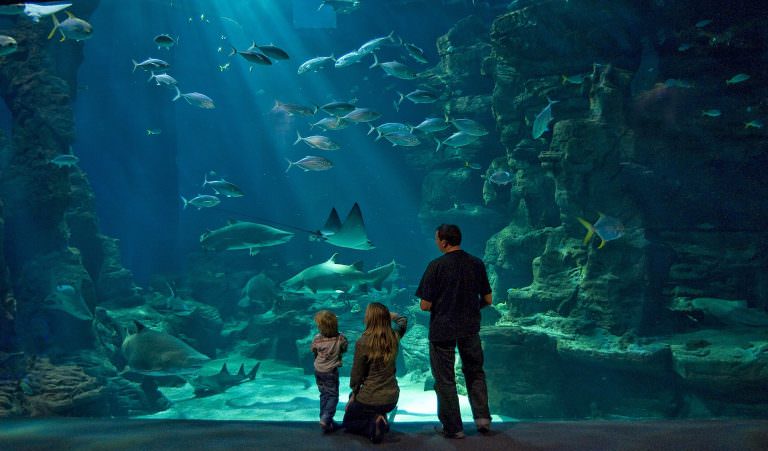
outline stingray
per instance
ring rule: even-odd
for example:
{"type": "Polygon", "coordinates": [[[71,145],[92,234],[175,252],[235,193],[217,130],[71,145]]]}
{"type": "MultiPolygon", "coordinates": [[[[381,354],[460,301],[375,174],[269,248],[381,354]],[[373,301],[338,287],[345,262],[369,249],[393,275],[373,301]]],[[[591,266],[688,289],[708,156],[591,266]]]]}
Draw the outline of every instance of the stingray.
{"type": "Polygon", "coordinates": [[[316,240],[328,242],[330,244],[340,247],[362,250],[370,250],[375,248],[367,237],[361,210],[358,203],[354,203],[343,224],[335,208],[332,209],[322,229],[316,232],[314,236],[316,240]]]}
{"type": "Polygon", "coordinates": [[[121,350],[130,368],[139,373],[152,376],[179,375],[197,371],[209,358],[177,338],[167,333],[149,329],[137,321],[135,321],[137,332],[126,337],[122,344],[121,350]]]}

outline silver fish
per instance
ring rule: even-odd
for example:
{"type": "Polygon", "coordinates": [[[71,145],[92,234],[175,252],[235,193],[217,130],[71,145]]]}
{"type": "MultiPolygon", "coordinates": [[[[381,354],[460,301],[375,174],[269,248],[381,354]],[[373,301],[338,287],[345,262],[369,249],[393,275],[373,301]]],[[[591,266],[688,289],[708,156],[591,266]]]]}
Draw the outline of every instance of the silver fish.
{"type": "Polygon", "coordinates": [[[157,86],[164,85],[168,86],[172,86],[177,84],[177,80],[168,74],[164,73],[160,74],[155,74],[154,71],[151,71],[151,75],[147,82],[155,80],[157,86]]]}
{"type": "Polygon", "coordinates": [[[302,137],[297,130],[297,138],[293,145],[295,145],[302,141],[311,147],[323,150],[338,150],[340,147],[335,143],[327,137],[320,135],[315,135],[306,137],[302,137]]]}
{"type": "Polygon", "coordinates": [[[392,133],[397,133],[397,132],[410,134],[411,130],[409,126],[401,123],[386,123],[378,126],[374,126],[371,124],[369,124],[370,128],[367,134],[369,135],[375,131],[377,132],[377,136],[375,140],[379,140],[383,136],[392,133]]]}
{"type": "Polygon", "coordinates": [[[357,52],[363,55],[371,53],[384,45],[388,42],[395,42],[394,35],[394,30],[388,34],[388,35],[384,37],[376,38],[370,40],[365,43],[359,48],[357,52]]]}
{"type": "Polygon", "coordinates": [[[349,102],[331,102],[324,105],[319,108],[332,116],[342,116],[352,111],[356,108],[354,104],[356,102],[356,98],[349,102]]]}
{"type": "Polygon", "coordinates": [[[326,117],[313,124],[310,124],[310,128],[314,128],[316,126],[324,130],[340,130],[349,127],[353,123],[349,121],[342,118],[336,117],[326,117]]]}
{"type": "Polygon", "coordinates": [[[177,43],[178,38],[174,39],[174,38],[167,34],[162,34],[155,36],[154,41],[157,45],[159,49],[164,49],[168,50],[172,47],[177,43]]]}
{"type": "Polygon", "coordinates": [[[268,57],[256,48],[252,47],[243,51],[237,50],[233,45],[229,56],[232,56],[238,54],[244,58],[247,61],[253,64],[266,65],[272,65],[272,62],[269,57],[268,57]]]}
{"type": "Polygon", "coordinates": [[[465,132],[461,131],[453,134],[441,142],[441,141],[435,138],[435,140],[437,143],[436,152],[440,150],[441,146],[444,145],[451,147],[462,147],[470,144],[478,140],[480,136],[471,135],[465,132]]]}
{"type": "Polygon", "coordinates": [[[381,67],[384,72],[389,75],[400,79],[409,80],[418,78],[418,74],[407,66],[396,61],[380,63],[376,55],[374,54],[374,63],[368,68],[381,67]]]}
{"type": "Polygon", "coordinates": [[[343,115],[343,119],[356,123],[367,122],[375,121],[381,117],[381,114],[377,112],[367,108],[357,108],[344,116],[343,115]]]}
{"type": "Polygon", "coordinates": [[[488,181],[495,184],[503,186],[508,184],[513,181],[513,176],[508,171],[500,170],[495,170],[491,175],[487,177],[488,181]]]}
{"type": "Polygon", "coordinates": [[[205,175],[202,187],[210,186],[216,194],[223,195],[231,198],[244,196],[243,191],[238,186],[223,179],[223,178],[211,180],[208,179],[208,175],[213,177],[217,177],[216,172],[211,172],[205,175]]]}
{"type": "Polygon", "coordinates": [[[336,61],[334,55],[326,57],[317,57],[306,61],[300,65],[297,71],[299,75],[312,71],[318,71],[325,68],[329,67],[333,67],[336,61]]]}
{"type": "Polygon", "coordinates": [[[177,94],[171,101],[176,101],[181,97],[185,99],[190,105],[196,106],[200,108],[207,109],[214,109],[215,105],[212,99],[205,95],[201,93],[196,92],[186,93],[182,94],[176,85],[175,87],[177,94]]]}
{"type": "Polygon", "coordinates": [[[391,132],[382,136],[395,146],[412,147],[422,144],[418,137],[408,132],[391,132]]]}
{"type": "Polygon", "coordinates": [[[412,128],[420,131],[424,133],[435,133],[446,129],[451,125],[442,118],[427,118],[419,124],[412,128]]]}
{"type": "Polygon", "coordinates": [[[334,66],[337,68],[346,67],[359,62],[366,56],[366,54],[362,54],[357,51],[352,51],[340,57],[335,61],[334,66]]]}
{"type": "Polygon", "coordinates": [[[92,25],[84,20],[78,18],[68,11],[64,11],[69,17],[60,23],[54,13],[52,16],[54,26],[47,38],[51,39],[58,29],[62,36],[61,41],[63,41],[68,38],[76,41],[80,41],[89,39],[92,37],[93,29],[92,25]]]}
{"type": "Polygon", "coordinates": [[[399,99],[397,102],[398,107],[404,99],[407,99],[413,103],[418,104],[424,104],[433,103],[440,99],[438,95],[432,92],[419,89],[417,89],[407,94],[404,94],[398,91],[399,99]]]}
{"type": "Polygon", "coordinates": [[[188,200],[183,196],[180,197],[183,202],[183,209],[186,209],[188,205],[192,205],[198,209],[214,207],[220,203],[220,199],[218,197],[210,195],[198,195],[189,200],[188,200]]]}
{"type": "Polygon", "coordinates": [[[61,154],[50,160],[50,163],[55,165],[60,168],[63,167],[70,167],[74,166],[79,162],[79,158],[77,156],[70,154],[61,154]]]}
{"type": "Polygon", "coordinates": [[[404,46],[410,56],[415,60],[420,63],[427,64],[428,60],[425,58],[423,49],[420,48],[414,44],[410,43],[405,43],[404,46]]]}
{"type": "Polygon", "coordinates": [[[287,173],[292,166],[297,166],[304,170],[305,172],[310,171],[323,171],[331,169],[333,167],[333,163],[329,160],[323,157],[315,156],[306,156],[298,161],[293,162],[286,158],[286,160],[289,164],[289,165],[285,172],[287,173]]]}
{"type": "Polygon", "coordinates": [[[312,116],[316,113],[318,108],[316,106],[308,107],[303,105],[287,103],[280,102],[279,100],[276,100],[274,105],[272,109],[273,112],[283,112],[291,115],[308,116],[312,116]]]}
{"type": "Polygon", "coordinates": [[[488,134],[488,131],[479,123],[471,119],[455,119],[447,121],[452,124],[459,131],[475,136],[484,136],[488,134]]]}
{"type": "Polygon", "coordinates": [[[169,68],[170,64],[163,60],[158,59],[154,58],[149,58],[139,63],[132,59],[133,67],[133,73],[138,67],[146,71],[159,70],[163,70],[169,68]]]}
{"type": "Polygon", "coordinates": [[[548,98],[548,104],[536,117],[534,121],[532,133],[533,138],[537,139],[542,136],[545,132],[549,130],[549,124],[553,118],[551,109],[552,105],[560,101],[554,101],[548,98]]]}
{"type": "Polygon", "coordinates": [[[277,60],[287,60],[290,58],[287,52],[280,48],[272,44],[266,45],[256,45],[254,41],[250,49],[257,49],[270,58],[277,60]]]}

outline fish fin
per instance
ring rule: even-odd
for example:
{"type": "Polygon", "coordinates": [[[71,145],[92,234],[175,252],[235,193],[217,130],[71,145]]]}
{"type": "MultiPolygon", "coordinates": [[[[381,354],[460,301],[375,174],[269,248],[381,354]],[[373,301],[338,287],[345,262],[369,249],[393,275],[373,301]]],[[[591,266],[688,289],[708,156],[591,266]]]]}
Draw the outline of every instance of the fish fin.
{"type": "Polygon", "coordinates": [[[257,372],[260,366],[260,363],[262,362],[257,362],[251,370],[246,376],[249,380],[254,380],[257,372]]]}
{"type": "Polygon", "coordinates": [[[137,320],[133,320],[135,327],[136,325],[137,332],[135,333],[139,333],[145,330],[147,330],[146,326],[137,320]]]}
{"type": "Polygon", "coordinates": [[[259,253],[259,249],[255,247],[251,247],[250,249],[249,247],[249,254],[250,256],[254,256],[258,254],[259,253]]]}
{"type": "Polygon", "coordinates": [[[439,139],[435,138],[434,138],[437,143],[437,148],[436,146],[435,152],[438,152],[440,149],[442,145],[442,143],[439,139]]]}
{"type": "Polygon", "coordinates": [[[51,14],[52,20],[54,24],[53,28],[49,34],[47,38],[48,39],[50,40],[53,36],[58,28],[59,28],[60,24],[55,14],[51,14]]]}
{"type": "Polygon", "coordinates": [[[241,365],[237,373],[237,376],[244,377],[245,377],[245,374],[244,363],[241,363],[241,365]]]}
{"type": "Polygon", "coordinates": [[[400,104],[401,104],[405,97],[404,94],[398,91],[396,91],[399,96],[399,100],[397,102],[398,108],[400,104]]]}
{"type": "Polygon", "coordinates": [[[367,134],[368,135],[370,135],[375,129],[376,131],[376,127],[374,127],[370,122],[368,124],[370,128],[367,134]]]}
{"type": "Polygon", "coordinates": [[[186,209],[189,203],[185,197],[184,196],[180,196],[182,201],[183,201],[183,209],[186,209]]]}
{"type": "MultiPolygon", "coordinates": [[[[154,71],[151,71],[151,74],[147,81],[148,82],[152,80],[152,79],[156,77],[155,76],[154,71]]],[[[159,85],[159,82],[158,83],[159,85]]]]}
{"type": "Polygon", "coordinates": [[[336,209],[333,207],[323,227],[322,231],[325,232],[337,233],[341,229],[342,225],[340,218],[336,209]]]}
{"type": "Polygon", "coordinates": [[[297,138],[293,145],[296,145],[303,140],[303,139],[300,134],[298,130],[296,131],[297,135],[297,138]]]}
{"type": "Polygon", "coordinates": [[[363,262],[361,261],[356,261],[358,262],[354,262],[351,266],[360,271],[363,271],[364,269],[363,262]]]}
{"type": "Polygon", "coordinates": [[[329,262],[335,263],[335,260],[338,255],[338,253],[335,253],[326,261],[329,262]]]}
{"type": "Polygon", "coordinates": [[[583,243],[586,244],[591,240],[595,232],[594,226],[590,223],[584,219],[580,217],[577,217],[577,220],[587,229],[587,233],[583,239],[583,243]]]}
{"type": "Polygon", "coordinates": [[[136,68],[138,67],[139,63],[138,63],[133,59],[132,58],[132,62],[134,66],[133,67],[132,73],[135,72],[136,68]]]}
{"type": "Polygon", "coordinates": [[[606,243],[606,241],[601,238],[601,242],[599,246],[598,245],[598,249],[599,249],[603,248],[606,243]]]}
{"type": "Polygon", "coordinates": [[[174,90],[175,88],[177,95],[171,100],[174,101],[178,100],[181,96],[181,95],[180,91],[178,87],[174,85],[174,90]]]}
{"type": "Polygon", "coordinates": [[[76,18],[76,16],[72,13],[69,11],[64,11],[66,15],[67,13],[68,18],[76,18]]]}
{"type": "Polygon", "coordinates": [[[399,113],[399,104],[398,102],[393,100],[393,106],[397,113],[398,111],[399,113]]]}
{"type": "Polygon", "coordinates": [[[373,53],[374,61],[369,67],[369,69],[373,68],[379,65],[378,59],[375,53],[373,53]]]}
{"type": "Polygon", "coordinates": [[[291,161],[287,158],[284,159],[289,163],[289,165],[286,170],[285,173],[287,173],[295,163],[291,161]]]}
{"type": "Polygon", "coordinates": [[[228,55],[230,57],[236,54],[237,53],[238,53],[237,49],[233,46],[231,46],[232,50],[228,55]]]}
{"type": "Polygon", "coordinates": [[[226,362],[222,365],[222,366],[220,370],[219,374],[229,374],[229,373],[226,362]]]}

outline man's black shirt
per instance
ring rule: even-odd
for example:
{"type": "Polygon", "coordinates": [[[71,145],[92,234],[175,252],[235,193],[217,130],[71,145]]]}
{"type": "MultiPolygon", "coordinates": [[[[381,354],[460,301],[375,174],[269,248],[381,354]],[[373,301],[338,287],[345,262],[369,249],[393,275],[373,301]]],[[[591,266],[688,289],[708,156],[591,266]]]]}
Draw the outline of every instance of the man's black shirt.
{"type": "Polygon", "coordinates": [[[483,261],[462,250],[456,250],[445,254],[430,263],[421,279],[416,296],[431,303],[429,340],[433,342],[445,341],[469,336],[478,333],[480,328],[480,309],[484,305],[482,296],[492,293],[483,261]]]}

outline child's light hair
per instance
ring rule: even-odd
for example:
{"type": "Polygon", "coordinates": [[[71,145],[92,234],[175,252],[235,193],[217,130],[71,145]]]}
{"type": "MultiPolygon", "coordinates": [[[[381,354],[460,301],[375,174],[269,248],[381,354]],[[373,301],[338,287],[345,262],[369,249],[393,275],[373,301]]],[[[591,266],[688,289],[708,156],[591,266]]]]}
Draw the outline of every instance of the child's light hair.
{"type": "Polygon", "coordinates": [[[328,337],[332,337],[338,335],[338,320],[335,314],[328,310],[321,310],[316,313],[314,320],[318,327],[319,332],[324,336],[328,337]]]}

